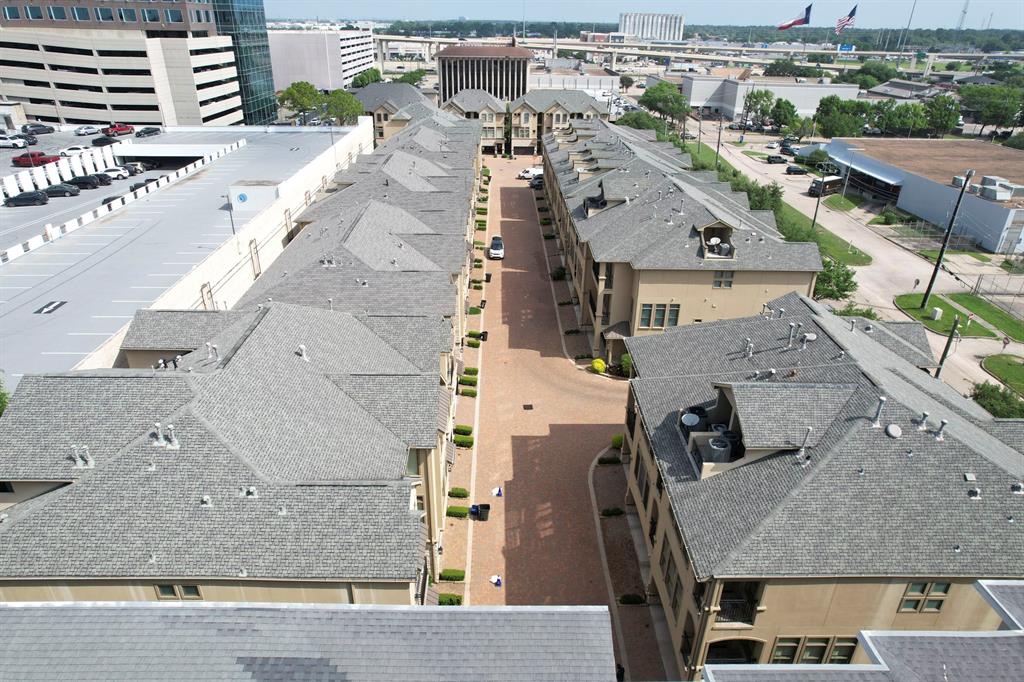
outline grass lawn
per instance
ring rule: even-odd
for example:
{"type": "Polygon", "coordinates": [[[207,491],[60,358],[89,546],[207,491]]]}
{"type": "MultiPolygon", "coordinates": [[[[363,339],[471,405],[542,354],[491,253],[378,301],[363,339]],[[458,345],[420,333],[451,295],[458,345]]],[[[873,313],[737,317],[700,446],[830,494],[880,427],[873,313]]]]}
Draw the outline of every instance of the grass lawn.
{"type": "MultiPolygon", "coordinates": [[[[698,160],[705,161],[713,166],[715,161],[715,148],[702,142],[698,145],[695,141],[686,141],[687,150],[691,155],[694,160],[698,160]]],[[[733,167],[725,160],[724,155],[720,155],[719,160],[720,167],[732,169],[733,167]]]]}
{"type": "Polygon", "coordinates": [[[848,211],[858,206],[862,203],[863,199],[859,196],[851,195],[846,197],[836,194],[831,195],[824,199],[822,203],[835,210],[848,211]]]}
{"type": "Polygon", "coordinates": [[[745,146],[746,142],[734,141],[727,141],[726,144],[729,144],[736,147],[741,147],[745,146]]]}
{"type": "Polygon", "coordinates": [[[975,314],[1013,339],[1019,341],[1024,341],[1024,322],[1016,318],[1011,314],[996,306],[978,296],[967,293],[955,293],[947,295],[951,300],[975,314]]]}
{"type": "Polygon", "coordinates": [[[1004,260],[999,266],[1010,274],[1024,274],[1024,261],[1020,261],[1004,260]]]}
{"type": "MultiPolygon", "coordinates": [[[[852,266],[869,265],[872,260],[869,255],[852,246],[850,243],[819,225],[815,227],[816,239],[823,254],[828,256],[839,262],[852,266]]],[[[801,227],[810,228],[811,219],[790,205],[784,203],[781,212],[786,219],[801,227]]]]}
{"type": "Polygon", "coordinates": [[[744,150],[742,154],[752,158],[758,159],[762,159],[767,158],[768,154],[766,153],[756,151],[744,150]]]}
{"type": "Polygon", "coordinates": [[[1003,382],[1019,393],[1024,394],[1024,358],[1014,355],[1000,354],[986,357],[982,363],[984,368],[996,376],[1003,382]]]}
{"type": "MultiPolygon", "coordinates": [[[[948,335],[953,326],[953,317],[960,313],[940,296],[933,294],[929,300],[928,307],[924,309],[919,308],[924,294],[912,293],[897,296],[894,300],[898,307],[914,319],[921,322],[929,329],[939,333],[948,335]],[[933,320],[929,317],[931,309],[937,307],[942,310],[942,317],[938,320],[933,320]]],[[[958,331],[964,337],[976,337],[995,338],[995,334],[978,323],[972,323],[966,326],[966,320],[962,319],[962,323],[958,331]]]]}
{"type": "MultiPolygon", "coordinates": [[[[968,255],[981,262],[991,262],[991,258],[987,255],[979,252],[953,249],[947,249],[946,256],[953,255],[968,255]]],[[[929,250],[922,250],[917,252],[918,254],[934,263],[938,256],[938,249],[931,249],[929,250]]]]}

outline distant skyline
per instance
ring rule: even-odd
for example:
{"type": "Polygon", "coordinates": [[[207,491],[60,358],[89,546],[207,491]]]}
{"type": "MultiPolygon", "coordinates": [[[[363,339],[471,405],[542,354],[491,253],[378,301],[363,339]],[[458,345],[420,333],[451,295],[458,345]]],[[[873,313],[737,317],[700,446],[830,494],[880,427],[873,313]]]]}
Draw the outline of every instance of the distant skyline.
{"type": "MultiPolygon", "coordinates": [[[[527,21],[617,22],[619,12],[683,13],[688,26],[696,24],[727,25],[775,25],[798,15],[811,0],[729,0],[684,2],[658,0],[627,2],[607,0],[559,0],[551,3],[539,4],[533,1],[525,3],[527,21]]],[[[441,20],[463,17],[473,20],[522,20],[524,2],[512,0],[373,0],[265,0],[267,18],[315,18],[441,20]]],[[[836,20],[858,4],[856,28],[903,28],[906,24],[914,0],[813,0],[812,27],[834,26],[836,20]]],[[[978,29],[992,17],[992,29],[1024,30],[1024,3],[1020,0],[972,0],[964,28],[978,29]]],[[[911,28],[956,28],[963,5],[963,0],[918,0],[911,28]]]]}

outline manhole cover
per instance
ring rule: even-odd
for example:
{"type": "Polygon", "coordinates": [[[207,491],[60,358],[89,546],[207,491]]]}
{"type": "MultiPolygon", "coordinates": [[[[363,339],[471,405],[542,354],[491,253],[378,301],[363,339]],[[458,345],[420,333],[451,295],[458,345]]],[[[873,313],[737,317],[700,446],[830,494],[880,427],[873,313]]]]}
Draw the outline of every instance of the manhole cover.
{"type": "Polygon", "coordinates": [[[529,411],[533,410],[534,408],[533,404],[524,404],[523,407],[524,410],[529,411]]]}

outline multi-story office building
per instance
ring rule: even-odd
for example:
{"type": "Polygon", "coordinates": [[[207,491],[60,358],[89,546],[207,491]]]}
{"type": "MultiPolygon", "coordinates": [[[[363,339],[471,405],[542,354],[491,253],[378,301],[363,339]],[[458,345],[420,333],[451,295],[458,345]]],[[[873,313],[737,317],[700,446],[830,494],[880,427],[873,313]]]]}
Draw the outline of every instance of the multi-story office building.
{"type": "Polygon", "coordinates": [[[644,40],[672,41],[677,42],[683,40],[684,30],[684,15],[678,14],[650,13],[620,13],[619,24],[619,33],[635,35],[644,40]]]}
{"type": "Polygon", "coordinates": [[[231,37],[235,53],[245,123],[249,125],[265,125],[273,122],[277,116],[277,103],[275,97],[271,62],[263,0],[206,0],[213,4],[217,33],[231,37]]]}
{"type": "Polygon", "coordinates": [[[298,81],[308,81],[320,90],[332,90],[351,86],[353,77],[373,67],[374,57],[372,33],[365,31],[314,31],[280,30],[268,31],[275,90],[279,91],[298,81]]]}
{"type": "Polygon", "coordinates": [[[218,34],[209,3],[181,2],[160,3],[138,2],[116,3],[94,0],[69,6],[45,2],[18,3],[6,2],[0,5],[0,67],[0,94],[7,100],[22,103],[28,118],[61,123],[109,123],[115,121],[137,124],[195,125],[228,125],[243,122],[238,73],[231,38],[218,34]]]}
{"type": "MultiPolygon", "coordinates": [[[[665,333],[626,339],[634,370],[627,402],[623,451],[627,464],[627,507],[636,513],[650,567],[648,594],[664,608],[680,678],[700,679],[703,666],[714,664],[850,664],[870,660],[857,636],[861,630],[996,630],[1001,619],[974,587],[976,579],[1024,577],[1024,528],[1019,521],[1024,497],[1024,420],[996,420],[976,403],[929,375],[936,366],[924,327],[915,322],[883,322],[836,316],[822,305],[794,292],[767,302],[763,314],[682,327],[665,333]]],[[[777,673],[751,679],[843,679],[789,676],[783,666],[777,673]]]]}
{"type": "Polygon", "coordinates": [[[439,83],[439,103],[443,104],[464,89],[482,89],[500,100],[510,102],[523,95],[527,90],[529,64],[533,54],[529,49],[512,46],[456,45],[450,45],[436,54],[439,83]]]}
{"type": "Polygon", "coordinates": [[[763,302],[794,290],[810,295],[822,263],[817,244],[786,242],[778,231],[771,211],[749,210],[745,193],[733,191],[712,172],[689,172],[689,158],[670,143],[653,141],[653,132],[611,125],[604,121],[573,120],[570,127],[543,138],[544,187],[556,233],[561,242],[570,289],[579,306],[580,328],[588,335],[593,354],[617,363],[623,351],[624,336],[659,334],[674,327],[749,314],[759,311],[763,302]]]}

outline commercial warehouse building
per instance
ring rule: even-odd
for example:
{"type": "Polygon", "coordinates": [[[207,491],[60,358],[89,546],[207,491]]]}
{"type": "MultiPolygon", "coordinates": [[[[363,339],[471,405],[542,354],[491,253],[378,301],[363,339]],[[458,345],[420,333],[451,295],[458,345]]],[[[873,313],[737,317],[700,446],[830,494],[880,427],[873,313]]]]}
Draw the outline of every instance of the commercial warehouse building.
{"type": "Polygon", "coordinates": [[[279,91],[298,81],[308,81],[320,90],[334,90],[351,86],[354,76],[374,67],[374,53],[372,32],[366,31],[348,30],[328,31],[311,31],[283,30],[268,32],[274,78],[274,88],[279,91]]]}
{"type": "Polygon", "coordinates": [[[702,75],[693,73],[684,73],[677,75],[647,76],[647,87],[662,82],[668,82],[676,86],[694,109],[705,115],[721,115],[728,119],[735,119],[743,114],[745,96],[753,90],[769,90],[774,97],[791,101],[801,116],[809,116],[815,113],[821,99],[834,95],[844,100],[857,99],[859,90],[859,85],[832,83],[825,79],[812,79],[769,77],[737,77],[702,75]]]}
{"type": "Polygon", "coordinates": [[[853,191],[873,200],[889,203],[945,230],[968,168],[976,172],[961,205],[953,233],[971,239],[982,248],[995,253],[1014,254],[1024,252],[1024,151],[979,140],[951,140],[847,138],[832,140],[824,149],[845,174],[852,168],[849,186],[853,191]]]}

